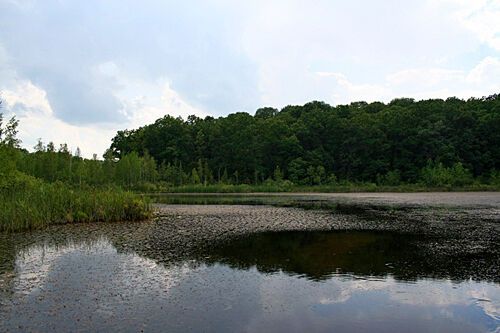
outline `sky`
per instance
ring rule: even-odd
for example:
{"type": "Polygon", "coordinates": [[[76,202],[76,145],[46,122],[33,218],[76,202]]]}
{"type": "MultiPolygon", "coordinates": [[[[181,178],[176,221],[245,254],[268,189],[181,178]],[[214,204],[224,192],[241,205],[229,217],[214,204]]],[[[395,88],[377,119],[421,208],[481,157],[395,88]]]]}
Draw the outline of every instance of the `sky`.
{"type": "Polygon", "coordinates": [[[361,101],[388,101],[398,97],[412,97],[418,99],[457,97],[464,98],[485,96],[500,92],[500,0],[435,0],[407,1],[385,0],[373,1],[307,0],[186,0],[182,1],[156,0],[0,0],[0,96],[5,117],[16,116],[20,121],[19,134],[23,147],[31,150],[39,137],[45,142],[66,143],[74,151],[78,146],[86,158],[95,153],[101,156],[118,130],[138,128],[166,115],[186,117],[191,114],[216,117],[242,111],[252,114],[261,106],[281,107],[319,100],[335,105],[361,101]]]}

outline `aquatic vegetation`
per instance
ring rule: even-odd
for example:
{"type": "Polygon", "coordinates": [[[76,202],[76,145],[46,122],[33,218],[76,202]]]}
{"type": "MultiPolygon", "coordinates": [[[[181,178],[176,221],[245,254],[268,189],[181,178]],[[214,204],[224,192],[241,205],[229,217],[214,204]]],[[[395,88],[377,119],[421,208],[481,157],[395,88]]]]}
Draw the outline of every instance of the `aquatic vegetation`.
{"type": "Polygon", "coordinates": [[[38,228],[57,223],[108,221],[124,221],[143,220],[150,216],[151,209],[147,198],[116,188],[99,189],[93,188],[73,188],[60,182],[52,183],[46,183],[38,179],[17,172],[16,175],[0,180],[0,231],[15,231],[38,228]]]}
{"type": "MultiPolygon", "coordinates": [[[[113,221],[123,221],[142,220],[149,217],[151,211],[148,199],[108,184],[108,188],[103,184],[98,188],[94,184],[82,183],[82,160],[79,156],[75,157],[75,165],[69,160],[70,169],[76,170],[73,184],[68,179],[64,182],[54,177],[35,177],[18,166],[26,152],[20,148],[20,141],[16,138],[18,122],[14,117],[3,127],[0,113],[0,231],[17,231],[44,227],[50,224],[74,222],[113,221]]],[[[52,158],[55,153],[53,144],[49,144],[49,151],[42,155],[48,157],[43,164],[47,170],[55,170],[55,162],[59,162],[52,158]]],[[[71,157],[63,145],[57,154],[63,157],[71,157]]],[[[89,168],[87,173],[98,174],[96,169],[89,168]]],[[[38,151],[30,156],[40,156],[40,149],[34,148],[38,151]]],[[[29,163],[30,166],[38,167],[36,164],[29,163]]]]}

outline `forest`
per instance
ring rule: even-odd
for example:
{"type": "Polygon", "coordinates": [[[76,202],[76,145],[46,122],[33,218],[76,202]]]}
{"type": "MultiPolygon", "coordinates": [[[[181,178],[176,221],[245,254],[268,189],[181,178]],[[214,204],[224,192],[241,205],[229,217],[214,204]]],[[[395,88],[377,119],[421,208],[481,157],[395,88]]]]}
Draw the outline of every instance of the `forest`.
{"type": "Polygon", "coordinates": [[[371,183],[381,185],[421,184],[428,187],[451,186],[465,186],[475,183],[498,184],[500,165],[500,95],[464,100],[453,98],[416,101],[409,98],[396,99],[387,104],[358,102],[347,105],[331,106],[323,102],[313,102],[300,106],[287,106],[280,110],[268,107],[258,109],[253,116],[243,111],[217,118],[209,117],[202,119],[192,115],[185,120],[167,115],[154,123],[137,129],[118,131],[105,155],[105,161],[116,159],[139,170],[140,158],[144,166],[142,176],[138,170],[134,179],[125,179],[121,169],[117,167],[117,178],[129,182],[139,179],[163,182],[169,186],[180,186],[188,184],[261,184],[284,181],[296,185],[332,185],[346,183],[371,183]]]}
{"type": "Polygon", "coordinates": [[[17,135],[19,122],[14,116],[5,122],[0,112],[0,229],[17,230],[70,221],[132,220],[147,218],[151,211],[146,197],[129,192],[192,192],[377,191],[480,190],[498,190],[500,186],[500,95],[464,100],[454,98],[417,101],[408,98],[396,99],[387,104],[358,102],[334,107],[322,102],[313,102],[300,106],[287,106],[280,110],[268,107],[258,109],[253,116],[242,111],[220,118],[190,116],[186,120],[167,115],[151,124],[137,129],[118,131],[101,160],[95,153],[91,159],[83,158],[79,149],[72,153],[66,144],[45,143],[41,140],[29,151],[22,147],[17,135]]]}
{"type": "Polygon", "coordinates": [[[356,189],[367,190],[417,184],[422,188],[460,188],[481,184],[497,188],[500,182],[500,95],[494,95],[478,99],[474,98],[465,101],[455,98],[416,101],[406,98],[396,99],[387,104],[358,102],[334,107],[322,102],[313,102],[300,106],[287,106],[280,110],[268,107],[259,109],[252,115],[240,112],[217,118],[189,116],[186,120],[167,115],[152,124],[137,129],[119,131],[101,160],[95,153],[92,159],[82,159],[80,149],[72,153],[66,144],[43,143],[40,139],[31,152],[22,148],[16,136],[18,122],[14,117],[4,125],[0,137],[2,141],[0,173],[7,174],[10,169],[49,183],[59,182],[79,187],[86,186],[92,187],[113,186],[144,192],[185,190],[216,191],[233,186],[232,191],[244,190],[285,191],[297,188],[317,188],[328,191],[356,189]]]}

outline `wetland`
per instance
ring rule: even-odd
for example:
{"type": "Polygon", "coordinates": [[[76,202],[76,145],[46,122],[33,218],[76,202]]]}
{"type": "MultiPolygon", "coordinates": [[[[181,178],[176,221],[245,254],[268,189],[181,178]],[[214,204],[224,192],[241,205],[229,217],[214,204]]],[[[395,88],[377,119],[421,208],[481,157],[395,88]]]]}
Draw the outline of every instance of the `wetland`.
{"type": "Polygon", "coordinates": [[[465,193],[359,194],[199,195],[153,195],[155,218],[145,222],[79,223],[50,226],[42,230],[0,234],[0,331],[232,331],[292,331],[383,332],[387,331],[426,332],[498,332],[500,325],[500,200],[498,193],[465,193]]]}

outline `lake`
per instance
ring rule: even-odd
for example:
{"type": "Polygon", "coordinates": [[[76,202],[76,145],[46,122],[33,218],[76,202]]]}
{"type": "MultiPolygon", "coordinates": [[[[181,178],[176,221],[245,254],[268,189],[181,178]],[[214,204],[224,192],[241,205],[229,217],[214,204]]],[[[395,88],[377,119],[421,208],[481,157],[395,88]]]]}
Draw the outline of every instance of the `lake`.
{"type": "Polygon", "coordinates": [[[498,194],[459,194],[379,195],[227,195],[209,196],[166,195],[156,198],[157,217],[153,221],[133,223],[104,223],[59,225],[36,231],[0,235],[0,331],[154,331],[259,332],[263,331],[292,332],[382,332],[393,331],[416,332],[500,332],[500,225],[498,194]]]}

